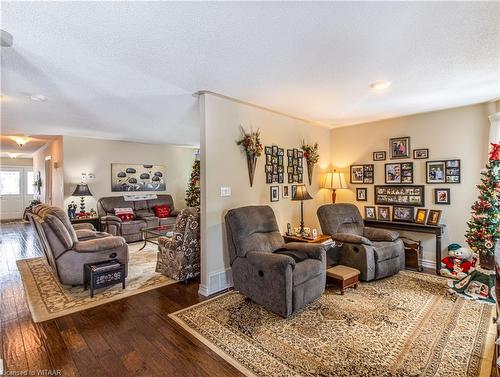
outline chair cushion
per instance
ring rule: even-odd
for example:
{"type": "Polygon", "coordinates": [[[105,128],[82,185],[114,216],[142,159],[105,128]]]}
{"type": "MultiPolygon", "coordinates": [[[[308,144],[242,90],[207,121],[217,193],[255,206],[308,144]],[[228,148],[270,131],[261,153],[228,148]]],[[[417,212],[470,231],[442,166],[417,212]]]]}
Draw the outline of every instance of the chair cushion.
{"type": "Polygon", "coordinates": [[[377,262],[383,261],[399,257],[399,251],[396,243],[392,242],[373,242],[373,246],[374,250],[375,258],[377,262]]]}
{"type": "Polygon", "coordinates": [[[342,265],[339,265],[332,267],[327,270],[327,276],[329,276],[338,280],[345,280],[351,278],[360,274],[360,271],[354,268],[342,265]]]}
{"type": "Polygon", "coordinates": [[[128,222],[122,223],[121,227],[122,231],[122,235],[126,235],[139,233],[142,228],[146,227],[146,222],[142,220],[134,220],[128,222]]]}
{"type": "Polygon", "coordinates": [[[295,265],[295,269],[293,271],[293,286],[299,285],[313,278],[322,273],[323,266],[320,260],[313,259],[307,259],[307,260],[300,262],[295,265]]]}

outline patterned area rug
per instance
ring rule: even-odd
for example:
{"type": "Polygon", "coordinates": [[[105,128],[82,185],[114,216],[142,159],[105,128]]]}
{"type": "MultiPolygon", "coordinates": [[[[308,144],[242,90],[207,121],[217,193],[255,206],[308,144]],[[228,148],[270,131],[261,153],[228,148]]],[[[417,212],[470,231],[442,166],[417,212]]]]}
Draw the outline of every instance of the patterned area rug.
{"type": "Polygon", "coordinates": [[[489,376],[492,363],[495,329],[492,320],[495,307],[472,302],[452,295],[447,291],[446,278],[405,271],[393,277],[374,282],[364,283],[356,290],[349,289],[343,297],[329,288],[323,296],[304,310],[285,320],[248,300],[236,292],[231,292],[172,314],[171,318],[245,374],[260,376],[454,376],[489,376]]]}
{"type": "Polygon", "coordinates": [[[90,298],[90,292],[84,290],[82,286],[74,287],[61,285],[53,274],[44,257],[20,260],[16,262],[20,272],[25,291],[26,297],[34,322],[41,322],[90,308],[177,282],[161,274],[155,272],[157,250],[157,246],[148,243],[145,249],[137,251],[144,243],[129,244],[129,268],[126,280],[126,289],[122,291],[121,284],[112,286],[95,291],[94,298],[90,298]]]}

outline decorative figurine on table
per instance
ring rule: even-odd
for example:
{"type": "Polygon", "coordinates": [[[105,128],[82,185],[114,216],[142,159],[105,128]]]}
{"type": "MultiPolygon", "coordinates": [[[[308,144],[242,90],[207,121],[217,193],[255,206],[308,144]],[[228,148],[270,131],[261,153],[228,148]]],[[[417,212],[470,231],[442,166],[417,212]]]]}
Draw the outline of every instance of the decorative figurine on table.
{"type": "Polygon", "coordinates": [[[90,217],[97,217],[97,214],[94,208],[93,207],[90,211],[90,217]]]}
{"type": "Polygon", "coordinates": [[[74,219],[76,218],[76,214],[77,206],[75,202],[74,201],[70,201],[72,202],[68,205],[68,216],[70,219],[74,219]]]}
{"type": "Polygon", "coordinates": [[[462,279],[475,269],[477,258],[475,257],[470,249],[462,247],[461,245],[455,243],[448,246],[448,256],[441,260],[441,267],[440,274],[443,276],[455,279],[462,279]]]}

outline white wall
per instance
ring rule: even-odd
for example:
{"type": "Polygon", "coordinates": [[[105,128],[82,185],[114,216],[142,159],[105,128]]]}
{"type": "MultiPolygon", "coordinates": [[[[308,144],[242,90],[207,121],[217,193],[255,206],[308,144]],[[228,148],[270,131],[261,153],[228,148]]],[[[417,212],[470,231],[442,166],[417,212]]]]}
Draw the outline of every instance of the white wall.
{"type": "MultiPolygon", "coordinates": [[[[470,106],[420,114],[331,130],[331,157],[332,165],[345,172],[346,178],[349,179],[349,164],[375,163],[375,184],[384,184],[384,163],[410,161],[414,162],[414,184],[426,184],[425,176],[425,160],[390,160],[388,151],[389,139],[393,137],[410,136],[412,149],[419,148],[430,148],[430,160],[451,159],[461,159],[461,184],[427,184],[425,195],[425,208],[443,209],[443,222],[447,223],[446,233],[443,239],[443,256],[449,243],[456,242],[464,244],[464,236],[466,229],[466,223],[470,215],[470,208],[478,194],[476,187],[480,178],[480,171],[486,163],[487,140],[489,127],[488,114],[491,110],[491,103],[470,106]],[[451,205],[434,205],[434,192],[434,188],[451,188],[451,205]],[[388,160],[379,162],[373,162],[371,153],[375,151],[386,151],[388,160]]],[[[363,211],[365,205],[373,205],[374,197],[374,185],[359,184],[350,186],[348,190],[338,190],[337,202],[354,202],[363,211]],[[368,202],[355,202],[355,191],[355,187],[368,187],[368,202]]],[[[424,240],[424,259],[429,267],[435,260],[435,244],[432,236],[419,233],[407,233],[411,238],[424,240]]]]}
{"type": "Polygon", "coordinates": [[[4,157],[0,158],[0,166],[24,166],[22,167],[29,166],[33,166],[33,159],[31,158],[9,158],[4,157]]]}
{"type": "Polygon", "coordinates": [[[163,144],[150,144],[97,139],[64,136],[64,177],[65,187],[64,191],[65,201],[65,207],[72,200],[79,204],[79,199],[71,196],[76,186],[80,181],[82,173],[95,173],[95,179],[86,181],[94,197],[86,199],[86,209],[96,208],[96,200],[105,196],[122,196],[123,192],[111,192],[111,163],[151,164],[166,165],[166,191],[160,193],[168,193],[173,196],[175,208],[180,209],[185,207],[184,197],[194,160],[194,148],[189,148],[163,144]]]}
{"type": "Polygon", "coordinates": [[[202,272],[200,293],[207,295],[223,289],[230,285],[229,261],[224,228],[224,216],[228,209],[242,206],[263,204],[270,205],[273,209],[282,232],[286,231],[286,225],[289,221],[294,226],[299,226],[300,210],[300,203],[281,198],[282,183],[280,186],[280,202],[270,202],[270,187],[275,184],[265,184],[265,155],[258,158],[253,187],[250,188],[246,159],[236,142],[241,136],[240,125],[248,129],[261,130],[261,140],[264,145],[277,145],[283,149],[300,148],[302,138],[309,142],[319,142],[321,158],[315,170],[312,187],[308,186],[306,170],[304,166],[304,182],[307,182],[308,190],[314,199],[304,202],[305,226],[320,228],[315,214],[317,207],[330,199],[330,191],[318,188],[321,176],[320,171],[327,169],[330,159],[330,130],[312,125],[289,117],[210,94],[202,94],[200,98],[200,105],[202,128],[201,146],[202,232],[201,238],[202,252],[202,272]],[[220,197],[220,186],[230,186],[233,194],[229,197],[220,197]]]}
{"type": "Polygon", "coordinates": [[[41,190],[41,201],[44,202],[46,197],[45,161],[50,157],[52,165],[52,199],[50,204],[54,206],[62,207],[64,200],[64,172],[63,149],[63,141],[62,137],[57,137],[48,143],[42,148],[33,154],[33,171],[35,172],[40,171],[42,183],[41,190]]]}

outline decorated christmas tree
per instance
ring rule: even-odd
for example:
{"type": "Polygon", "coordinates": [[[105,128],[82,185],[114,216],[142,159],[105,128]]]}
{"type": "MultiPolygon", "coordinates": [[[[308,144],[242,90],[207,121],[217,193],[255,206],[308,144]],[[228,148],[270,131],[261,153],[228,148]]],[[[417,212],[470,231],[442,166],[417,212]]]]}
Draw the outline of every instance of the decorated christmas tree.
{"type": "Polygon", "coordinates": [[[187,207],[194,207],[200,205],[200,160],[195,160],[189,182],[189,186],[186,192],[186,199],[185,199],[187,207]]]}
{"type": "Polygon", "coordinates": [[[500,144],[492,144],[488,162],[486,168],[481,171],[481,183],[477,186],[480,192],[477,200],[472,207],[472,214],[468,224],[468,230],[466,234],[466,239],[471,249],[479,254],[481,267],[490,270],[494,269],[494,260],[495,250],[497,242],[500,238],[500,144]]]}

